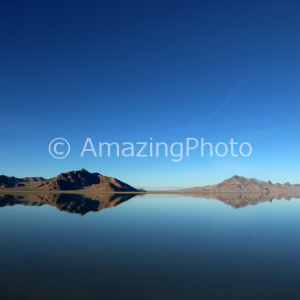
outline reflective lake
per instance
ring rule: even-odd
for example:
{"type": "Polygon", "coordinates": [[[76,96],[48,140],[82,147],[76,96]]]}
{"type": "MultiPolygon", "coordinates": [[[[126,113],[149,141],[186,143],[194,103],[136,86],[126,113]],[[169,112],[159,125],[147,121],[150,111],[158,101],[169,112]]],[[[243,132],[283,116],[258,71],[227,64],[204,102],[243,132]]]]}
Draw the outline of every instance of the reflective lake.
{"type": "Polygon", "coordinates": [[[190,299],[300,299],[300,265],[300,199],[291,196],[278,200],[268,195],[229,195],[209,196],[208,199],[197,196],[146,194],[148,195],[109,195],[85,196],[65,194],[24,195],[0,195],[0,299],[10,300],[41,299],[190,299]]]}

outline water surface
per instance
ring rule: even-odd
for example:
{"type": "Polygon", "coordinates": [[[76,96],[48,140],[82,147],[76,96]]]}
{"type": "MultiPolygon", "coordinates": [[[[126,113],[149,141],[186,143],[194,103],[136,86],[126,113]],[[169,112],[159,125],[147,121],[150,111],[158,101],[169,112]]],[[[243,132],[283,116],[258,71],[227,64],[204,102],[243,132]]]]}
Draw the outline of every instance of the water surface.
{"type": "Polygon", "coordinates": [[[232,198],[221,201],[181,195],[147,195],[139,196],[132,195],[105,197],[84,197],[76,195],[12,196],[0,196],[0,299],[167,299],[300,299],[299,283],[300,273],[300,200],[295,198],[277,200],[265,199],[257,201],[251,196],[249,201],[232,198]]]}

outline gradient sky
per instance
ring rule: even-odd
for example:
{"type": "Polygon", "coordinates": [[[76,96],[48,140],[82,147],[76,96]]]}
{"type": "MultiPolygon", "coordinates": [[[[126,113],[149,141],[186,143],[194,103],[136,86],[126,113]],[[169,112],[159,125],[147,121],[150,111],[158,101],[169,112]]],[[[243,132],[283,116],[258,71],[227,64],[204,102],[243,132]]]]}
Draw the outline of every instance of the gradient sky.
{"type": "Polygon", "coordinates": [[[0,85],[0,114],[1,118],[0,137],[0,174],[19,177],[30,176],[52,177],[62,172],[83,168],[118,178],[136,187],[154,188],[163,187],[189,187],[216,183],[235,174],[276,182],[300,182],[300,142],[299,125],[300,93],[300,1],[2,1],[0,5],[0,85]],[[197,152],[177,163],[172,162],[170,157],[151,158],[93,157],[90,152],[80,159],[80,154],[87,136],[95,143],[112,142],[161,141],[170,143],[184,141],[187,137],[202,138],[214,144],[221,142],[229,143],[231,137],[240,143],[247,141],[253,146],[251,157],[203,157],[197,152]],[[48,144],[58,136],[68,140],[71,146],[70,155],[62,160],[53,159],[48,152],[48,144]]]}

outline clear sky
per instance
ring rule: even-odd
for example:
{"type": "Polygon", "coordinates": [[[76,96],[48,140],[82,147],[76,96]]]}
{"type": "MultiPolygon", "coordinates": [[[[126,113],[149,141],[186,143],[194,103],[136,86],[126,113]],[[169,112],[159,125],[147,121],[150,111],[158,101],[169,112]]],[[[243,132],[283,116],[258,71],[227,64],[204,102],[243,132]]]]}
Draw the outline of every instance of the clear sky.
{"type": "Polygon", "coordinates": [[[300,182],[300,136],[299,131],[300,87],[300,1],[292,1],[61,1],[2,1],[0,5],[0,86],[0,174],[20,177],[29,176],[53,177],[62,172],[83,168],[118,178],[136,187],[156,188],[161,187],[189,187],[216,183],[235,174],[276,182],[300,182]],[[148,158],[94,157],[91,152],[79,157],[87,136],[91,138],[96,147],[99,142],[141,142],[150,140],[170,143],[184,141],[187,137],[202,138],[212,143],[227,142],[233,137],[239,143],[250,142],[254,150],[250,157],[203,157],[196,151],[175,164],[170,157],[148,158]],[[72,152],[64,159],[54,159],[48,152],[48,144],[57,136],[69,140],[72,152]]]}

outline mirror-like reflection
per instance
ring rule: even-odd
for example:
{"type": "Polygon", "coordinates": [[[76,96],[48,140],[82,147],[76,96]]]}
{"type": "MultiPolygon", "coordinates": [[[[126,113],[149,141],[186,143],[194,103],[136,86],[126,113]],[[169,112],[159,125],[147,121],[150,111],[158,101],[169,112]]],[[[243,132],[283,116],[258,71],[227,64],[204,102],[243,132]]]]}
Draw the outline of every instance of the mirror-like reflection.
{"type": "Polygon", "coordinates": [[[282,199],[289,200],[293,198],[300,198],[300,192],[297,193],[293,192],[268,193],[254,193],[256,192],[251,193],[246,193],[191,193],[190,192],[189,196],[204,198],[209,199],[215,199],[220,201],[235,208],[241,208],[245,207],[249,205],[256,205],[260,203],[268,201],[268,202],[272,202],[273,200],[277,200],[282,199]]]}
{"type": "Polygon", "coordinates": [[[300,240],[299,236],[300,224],[300,201],[296,195],[285,195],[286,199],[274,200],[284,195],[247,193],[243,194],[198,195],[168,194],[146,194],[142,196],[131,194],[106,194],[90,195],[43,193],[45,194],[9,195],[0,195],[0,300],[62,300],[129,299],[162,300],[169,299],[212,300],[221,299],[226,300],[281,299],[294,300],[300,297],[299,285],[300,269],[300,240]],[[88,213],[108,207],[100,213],[88,213]],[[77,214],[85,214],[84,218],[77,214]]]}
{"type": "MultiPolygon", "coordinates": [[[[116,206],[137,196],[139,197],[144,194],[132,194],[128,193],[122,194],[118,193],[112,194],[108,193],[87,195],[83,194],[54,193],[36,194],[26,194],[10,194],[0,195],[0,207],[17,205],[32,206],[41,206],[47,204],[55,207],[61,211],[78,214],[83,216],[84,215],[91,211],[96,212],[106,208],[110,208],[116,206]]],[[[282,192],[284,193],[201,193],[176,194],[175,195],[191,196],[197,198],[215,199],[224,203],[237,209],[245,207],[249,205],[256,205],[263,202],[282,199],[288,200],[292,198],[300,198],[300,193],[282,192]]]]}
{"type": "Polygon", "coordinates": [[[132,198],[138,194],[99,194],[91,195],[50,193],[46,193],[44,194],[30,194],[4,195],[0,195],[0,207],[9,206],[19,205],[30,206],[41,206],[47,204],[55,207],[61,211],[83,215],[91,211],[96,212],[106,208],[114,207],[132,198]]]}

